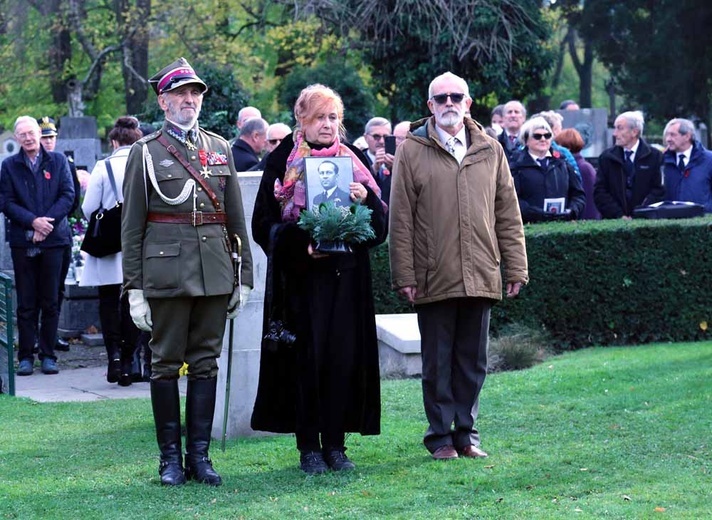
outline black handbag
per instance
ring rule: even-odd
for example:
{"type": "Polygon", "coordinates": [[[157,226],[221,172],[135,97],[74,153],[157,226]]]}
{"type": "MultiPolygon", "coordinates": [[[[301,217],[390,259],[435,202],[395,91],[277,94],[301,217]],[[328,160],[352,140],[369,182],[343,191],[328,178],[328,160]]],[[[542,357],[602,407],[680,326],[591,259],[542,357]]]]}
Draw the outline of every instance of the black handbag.
{"type": "Polygon", "coordinates": [[[117,253],[121,251],[121,218],[123,203],[119,201],[118,193],[110,161],[104,160],[107,172],[116,201],[115,207],[107,208],[100,207],[90,215],[91,217],[80,249],[92,256],[100,258],[117,253]]]}

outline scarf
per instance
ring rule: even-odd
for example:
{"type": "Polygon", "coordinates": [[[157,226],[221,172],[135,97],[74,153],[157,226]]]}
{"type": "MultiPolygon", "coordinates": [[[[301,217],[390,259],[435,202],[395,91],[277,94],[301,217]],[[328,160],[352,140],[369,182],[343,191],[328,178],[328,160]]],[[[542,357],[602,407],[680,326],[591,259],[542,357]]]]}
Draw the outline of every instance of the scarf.
{"type": "MultiPolygon", "coordinates": [[[[305,162],[304,158],[309,156],[326,157],[346,156],[351,157],[353,165],[353,172],[354,182],[359,182],[368,187],[380,198],[381,192],[369,169],[361,162],[351,149],[341,143],[338,137],[330,146],[320,149],[312,149],[304,138],[302,131],[296,131],[295,144],[287,160],[283,182],[276,178],[274,188],[274,195],[280,205],[283,222],[296,222],[301,211],[306,208],[305,162]]],[[[384,209],[388,209],[386,205],[382,202],[384,209]]]]}

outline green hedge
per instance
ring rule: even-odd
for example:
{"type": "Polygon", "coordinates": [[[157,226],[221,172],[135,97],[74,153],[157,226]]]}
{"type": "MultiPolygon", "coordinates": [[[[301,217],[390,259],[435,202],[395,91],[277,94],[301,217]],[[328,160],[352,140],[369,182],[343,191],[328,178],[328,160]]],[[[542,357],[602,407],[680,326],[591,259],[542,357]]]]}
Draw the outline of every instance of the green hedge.
{"type": "MultiPolygon", "coordinates": [[[[530,281],[517,298],[504,300],[493,308],[492,331],[495,335],[504,327],[513,323],[546,330],[557,348],[572,349],[593,345],[616,345],[666,341],[710,340],[707,324],[712,325],[712,216],[681,220],[591,221],[529,225],[525,227],[530,277],[530,281]]],[[[412,312],[412,307],[400,301],[390,288],[387,246],[383,245],[372,253],[375,298],[377,313],[412,312]]]]}

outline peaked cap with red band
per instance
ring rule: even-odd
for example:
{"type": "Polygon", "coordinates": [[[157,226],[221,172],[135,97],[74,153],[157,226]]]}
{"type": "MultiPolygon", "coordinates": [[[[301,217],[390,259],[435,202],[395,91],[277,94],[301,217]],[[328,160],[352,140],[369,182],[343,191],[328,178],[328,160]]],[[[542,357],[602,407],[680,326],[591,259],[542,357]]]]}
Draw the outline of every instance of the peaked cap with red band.
{"type": "Polygon", "coordinates": [[[207,85],[197,76],[194,70],[185,58],[182,57],[164,68],[148,80],[156,93],[159,94],[170,91],[187,84],[195,84],[199,85],[203,93],[208,89],[207,85]]]}

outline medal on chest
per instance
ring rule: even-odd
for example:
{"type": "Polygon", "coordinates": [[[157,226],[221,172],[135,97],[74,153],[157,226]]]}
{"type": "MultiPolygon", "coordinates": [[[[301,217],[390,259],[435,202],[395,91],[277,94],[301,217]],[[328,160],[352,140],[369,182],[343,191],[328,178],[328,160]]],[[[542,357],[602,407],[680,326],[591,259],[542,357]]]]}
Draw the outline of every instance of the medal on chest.
{"type": "Polygon", "coordinates": [[[199,155],[200,162],[202,166],[202,168],[200,171],[201,176],[206,179],[210,177],[211,173],[212,172],[208,169],[207,152],[202,149],[198,151],[199,155]]]}

